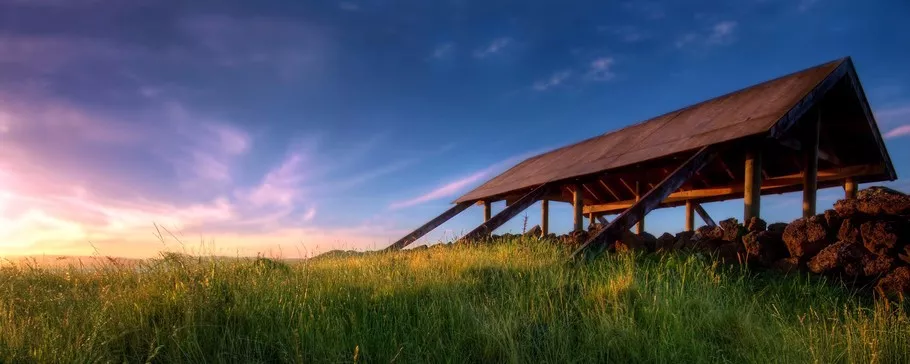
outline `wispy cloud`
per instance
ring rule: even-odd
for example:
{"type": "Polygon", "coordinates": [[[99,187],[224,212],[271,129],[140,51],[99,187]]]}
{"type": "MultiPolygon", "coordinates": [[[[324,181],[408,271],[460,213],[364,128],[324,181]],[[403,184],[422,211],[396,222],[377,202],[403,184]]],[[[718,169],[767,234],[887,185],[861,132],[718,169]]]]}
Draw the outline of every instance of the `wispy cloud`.
{"type": "Polygon", "coordinates": [[[633,43],[640,42],[649,38],[650,38],[650,34],[638,27],[629,25],[625,25],[623,26],[601,26],[596,29],[601,32],[608,32],[610,33],[621,41],[627,43],[633,43]]]}
{"type": "MultiPolygon", "coordinates": [[[[109,111],[89,109],[42,95],[0,94],[0,124],[4,129],[0,151],[0,253],[5,254],[92,254],[92,243],[104,254],[144,257],[161,249],[153,224],[194,237],[212,238],[232,254],[246,254],[279,242],[288,246],[303,242],[306,249],[330,249],[347,243],[351,249],[383,244],[399,231],[359,230],[357,221],[343,226],[301,227],[301,223],[318,221],[317,205],[333,191],[317,191],[316,181],[334,188],[350,188],[411,165],[417,160],[376,166],[352,177],[371,150],[355,150],[343,155],[320,150],[319,142],[307,139],[291,145],[284,156],[260,155],[252,134],[231,122],[194,109],[178,101],[159,102],[168,95],[162,95],[124,116],[109,111]],[[261,161],[277,160],[273,167],[261,173],[243,169],[236,161],[252,154],[261,161]],[[193,190],[182,192],[181,184],[193,182],[193,190]]],[[[375,149],[379,139],[353,143],[375,149]]]]}
{"type": "Polygon", "coordinates": [[[735,35],[738,24],[736,21],[722,21],[715,24],[705,33],[691,32],[680,35],[674,43],[675,47],[681,49],[691,45],[700,46],[717,46],[728,45],[734,43],[736,39],[735,35]]]}
{"type": "Polygon", "coordinates": [[[441,44],[437,45],[433,50],[430,57],[436,59],[443,59],[449,57],[453,53],[455,48],[455,44],[451,42],[441,44]]]}
{"type": "Polygon", "coordinates": [[[719,44],[719,45],[732,43],[734,40],[734,32],[737,26],[737,22],[733,21],[723,21],[714,25],[711,32],[708,36],[707,41],[708,44],[719,44]]]}
{"type": "Polygon", "coordinates": [[[489,45],[479,48],[474,51],[474,57],[479,58],[485,58],[489,56],[494,55],[499,53],[513,42],[512,38],[506,37],[501,37],[493,40],[489,45]]]}
{"type": "Polygon", "coordinates": [[[186,59],[201,59],[218,66],[229,68],[253,68],[272,71],[285,79],[295,79],[309,72],[317,72],[322,70],[333,51],[333,45],[328,30],[310,23],[285,21],[280,19],[260,17],[239,18],[223,15],[202,15],[186,17],[180,20],[179,28],[191,41],[192,48],[172,50],[177,54],[190,54],[186,59]]]}
{"type": "Polygon", "coordinates": [[[904,120],[910,120],[910,105],[904,105],[900,106],[879,110],[874,113],[876,120],[883,123],[889,123],[904,120]]]}
{"type": "Polygon", "coordinates": [[[339,3],[339,7],[341,10],[348,11],[357,11],[361,10],[361,6],[356,3],[348,1],[343,1],[339,3]]]}
{"type": "Polygon", "coordinates": [[[896,128],[892,129],[885,134],[885,138],[891,139],[910,135],[910,125],[903,125],[896,128]]]}
{"type": "Polygon", "coordinates": [[[480,182],[529,157],[540,153],[540,151],[534,151],[526,153],[519,154],[493,164],[487,167],[456,179],[433,189],[428,192],[410,199],[394,202],[390,204],[389,208],[393,210],[410,207],[445,198],[449,198],[476,185],[480,182]]]}
{"type": "Polygon", "coordinates": [[[614,59],[611,57],[604,57],[593,60],[590,64],[586,76],[587,79],[597,81],[606,81],[615,77],[615,75],[611,69],[614,63],[614,59]]]}
{"type": "Polygon", "coordinates": [[[546,78],[535,81],[532,85],[532,89],[536,91],[546,91],[559,86],[565,85],[571,82],[576,78],[590,81],[607,81],[615,78],[615,73],[611,70],[615,62],[614,57],[601,57],[593,60],[583,67],[579,67],[580,71],[575,71],[571,69],[567,69],[555,72],[546,78]],[[579,74],[579,77],[575,77],[574,74],[579,74]]]}
{"type": "Polygon", "coordinates": [[[623,6],[634,13],[642,15],[652,20],[662,19],[666,16],[666,12],[664,8],[664,5],[656,1],[630,1],[623,3],[623,6]]]}
{"type": "Polygon", "coordinates": [[[572,70],[564,70],[553,73],[549,78],[536,81],[532,86],[533,89],[539,91],[545,91],[553,87],[559,86],[568,80],[572,74],[572,70]]]}

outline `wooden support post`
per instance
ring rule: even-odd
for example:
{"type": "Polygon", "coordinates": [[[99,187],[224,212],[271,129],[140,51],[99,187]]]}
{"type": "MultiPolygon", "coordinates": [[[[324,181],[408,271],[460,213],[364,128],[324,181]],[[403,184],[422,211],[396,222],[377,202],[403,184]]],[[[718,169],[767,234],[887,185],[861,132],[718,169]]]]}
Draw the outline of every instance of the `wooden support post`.
{"type": "Polygon", "coordinates": [[[396,250],[400,250],[440,225],[463,211],[469,207],[472,203],[466,202],[456,204],[456,205],[412,232],[383,250],[385,251],[396,250]]]}
{"type": "Polygon", "coordinates": [[[492,216],[491,211],[491,202],[489,201],[485,201],[483,202],[484,212],[484,217],[483,221],[485,222],[489,220],[492,216]]]}
{"type": "Polygon", "coordinates": [[[755,151],[751,151],[746,154],[745,163],[744,201],[744,218],[743,222],[746,223],[753,217],[760,217],[760,209],[761,191],[762,177],[761,173],[762,167],[762,155],[760,150],[756,149],[755,151]]]}
{"type": "Polygon", "coordinates": [[[589,226],[594,224],[596,221],[595,215],[594,213],[590,213],[588,214],[589,226]]]}
{"type": "Polygon", "coordinates": [[[713,227],[717,226],[715,222],[701,205],[697,203],[693,203],[695,211],[700,217],[702,219],[706,226],[713,227]]]}
{"type": "Polygon", "coordinates": [[[577,258],[581,257],[592,258],[598,255],[620,238],[624,232],[650,211],[659,206],[662,200],[678,189],[696,173],[717,155],[716,147],[712,145],[704,147],[693,155],[651,190],[641,196],[640,200],[620,214],[616,219],[583,244],[580,248],[573,253],[572,257],[577,258]]]}
{"type": "Polygon", "coordinates": [[[479,240],[488,238],[493,231],[504,224],[509,220],[526,209],[537,201],[543,196],[550,192],[551,185],[547,184],[543,184],[523,196],[482,224],[458,240],[456,243],[479,240]]]}
{"type": "Polygon", "coordinates": [[[845,199],[855,199],[857,190],[857,184],[852,177],[847,177],[844,183],[845,199]]]}
{"type": "Polygon", "coordinates": [[[803,217],[809,217],[816,214],[816,204],[818,168],[819,131],[821,115],[819,110],[814,117],[810,117],[805,120],[807,126],[803,151],[804,162],[803,179],[803,217]]]}
{"type": "MultiPolygon", "coordinates": [[[[644,231],[645,215],[641,216],[636,225],[636,234],[642,235],[644,231]]],[[[638,180],[635,183],[635,202],[640,201],[641,195],[641,184],[638,180]]]]}
{"type": "Polygon", "coordinates": [[[582,191],[582,187],[580,183],[576,183],[574,187],[573,194],[573,231],[579,231],[584,230],[583,223],[583,206],[582,191]]]}
{"type": "Polygon", "coordinates": [[[686,200],[685,209],[685,231],[694,231],[694,202],[691,200],[686,200]]]}
{"type": "Polygon", "coordinates": [[[549,223],[548,219],[549,215],[549,200],[541,200],[541,224],[542,236],[545,236],[549,234],[549,223]]]}

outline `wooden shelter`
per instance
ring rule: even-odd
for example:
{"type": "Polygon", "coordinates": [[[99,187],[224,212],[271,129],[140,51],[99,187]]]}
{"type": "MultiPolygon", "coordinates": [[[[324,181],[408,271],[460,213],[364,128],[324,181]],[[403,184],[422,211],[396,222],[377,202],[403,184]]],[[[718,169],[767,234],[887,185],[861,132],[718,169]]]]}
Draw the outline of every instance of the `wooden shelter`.
{"type": "Polygon", "coordinates": [[[603,220],[603,215],[620,214],[581,246],[576,255],[596,255],[621,236],[622,232],[637,224],[639,233],[644,229],[644,215],[656,208],[686,205],[686,230],[694,229],[694,213],[698,213],[707,224],[714,225],[699,203],[744,198],[744,220],[761,215],[761,195],[803,191],[803,216],[816,215],[816,189],[843,185],[848,198],[855,193],[857,184],[897,179],[896,174],[851,59],[847,57],[768,81],[536,156],[529,158],[457,199],[453,207],[387,248],[391,250],[401,249],[473,204],[485,206],[484,222],[461,240],[483,238],[537,201],[543,201],[541,226],[547,234],[549,201],[573,203],[574,228],[582,230],[584,217],[603,220]],[[490,203],[502,200],[508,202],[505,210],[491,216],[490,203]]]}

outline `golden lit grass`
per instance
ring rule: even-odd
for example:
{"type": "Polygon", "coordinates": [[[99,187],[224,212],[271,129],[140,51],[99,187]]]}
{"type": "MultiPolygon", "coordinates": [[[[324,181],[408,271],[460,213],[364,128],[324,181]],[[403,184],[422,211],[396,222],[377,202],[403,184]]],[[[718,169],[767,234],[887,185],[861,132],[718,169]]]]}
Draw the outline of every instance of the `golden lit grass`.
{"type": "Polygon", "coordinates": [[[718,362],[910,362],[910,326],[906,305],[878,303],[833,283],[802,275],[785,276],[720,267],[701,255],[607,256],[589,264],[565,264],[568,252],[551,245],[527,241],[514,241],[490,246],[462,246],[345,257],[324,257],[288,264],[273,260],[196,258],[170,253],[133,267],[108,265],[95,269],[43,269],[25,266],[0,268],[0,362],[352,362],[718,362]]]}

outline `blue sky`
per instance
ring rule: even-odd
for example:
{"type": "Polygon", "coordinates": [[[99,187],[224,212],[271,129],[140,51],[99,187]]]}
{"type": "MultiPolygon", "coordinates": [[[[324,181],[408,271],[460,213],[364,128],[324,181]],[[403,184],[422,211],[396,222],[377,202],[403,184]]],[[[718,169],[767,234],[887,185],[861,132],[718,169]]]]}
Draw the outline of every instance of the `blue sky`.
{"type": "MultiPolygon", "coordinates": [[[[162,249],[188,248],[221,254],[305,255],[334,248],[372,249],[385,246],[447,208],[456,197],[530,155],[621,127],[752,84],[847,55],[853,58],[900,177],[907,172],[910,135],[910,3],[903,1],[850,2],[842,0],[760,0],[671,2],[413,1],[228,2],[224,1],[0,0],[0,254],[92,254],[148,256],[162,249]]],[[[800,215],[799,194],[765,197],[762,212],[771,221],[787,221],[800,215]]],[[[481,207],[470,209],[425,238],[430,242],[469,230],[482,220],[481,207]]],[[[669,208],[648,215],[647,229],[655,234],[682,229],[682,210],[669,208]]],[[[741,200],[705,205],[716,219],[742,215],[741,200]]],[[[552,230],[565,233],[571,224],[568,204],[551,206],[552,230]]],[[[832,189],[820,193],[820,209],[829,206],[843,191],[832,189]]],[[[521,215],[499,230],[520,231],[521,215]]],[[[528,209],[528,225],[539,221],[539,207],[528,209]]],[[[890,185],[907,190],[910,184],[901,179],[890,185]]]]}

